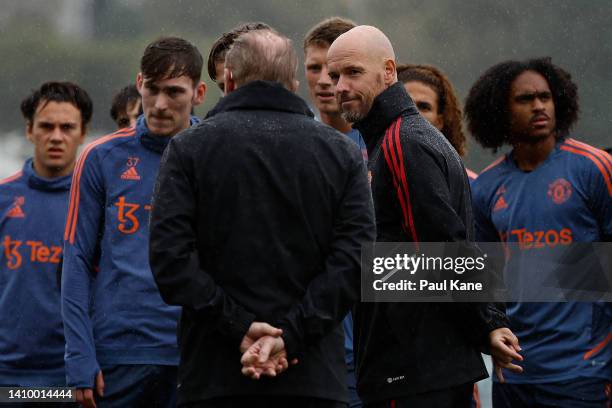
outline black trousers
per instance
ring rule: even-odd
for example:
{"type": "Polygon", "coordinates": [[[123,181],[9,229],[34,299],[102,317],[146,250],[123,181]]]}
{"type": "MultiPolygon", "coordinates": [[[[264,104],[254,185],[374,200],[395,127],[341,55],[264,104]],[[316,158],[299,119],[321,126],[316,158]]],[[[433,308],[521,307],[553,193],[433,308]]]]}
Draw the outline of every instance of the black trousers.
{"type": "Polygon", "coordinates": [[[473,383],[467,384],[445,389],[413,395],[414,396],[401,397],[396,399],[368,404],[364,404],[364,408],[470,408],[473,391],[473,383]]]}
{"type": "Polygon", "coordinates": [[[348,404],[335,401],[314,398],[277,396],[237,396],[233,397],[218,398],[181,405],[180,408],[241,408],[245,407],[252,408],[346,408],[348,404]]]}

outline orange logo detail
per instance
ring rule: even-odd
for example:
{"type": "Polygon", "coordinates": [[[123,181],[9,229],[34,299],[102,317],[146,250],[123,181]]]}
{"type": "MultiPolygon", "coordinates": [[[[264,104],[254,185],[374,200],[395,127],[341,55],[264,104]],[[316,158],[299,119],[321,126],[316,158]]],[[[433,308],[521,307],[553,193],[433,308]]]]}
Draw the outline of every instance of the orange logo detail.
{"type": "Polygon", "coordinates": [[[547,196],[556,204],[561,204],[567,201],[571,197],[573,189],[570,183],[566,179],[560,178],[550,184],[548,189],[547,196]]]}
{"type": "Polygon", "coordinates": [[[10,269],[16,269],[20,267],[22,263],[22,259],[21,255],[19,251],[19,247],[21,246],[22,242],[18,240],[11,240],[11,236],[7,235],[3,238],[2,244],[4,247],[4,254],[7,260],[7,267],[10,269]]]}
{"type": "Polygon", "coordinates": [[[140,206],[139,204],[130,203],[126,201],[124,196],[120,196],[118,201],[114,204],[118,209],[118,218],[119,222],[118,229],[123,233],[127,234],[131,234],[135,233],[138,229],[140,224],[138,219],[134,213],[137,211],[140,206]]]}
{"type": "Polygon", "coordinates": [[[21,252],[26,250],[25,259],[28,259],[27,254],[28,249],[26,247],[29,247],[29,260],[33,263],[48,263],[57,264],[60,262],[62,254],[62,246],[52,245],[46,245],[41,241],[25,241],[25,246],[22,245],[24,241],[18,240],[14,240],[7,234],[2,241],[2,246],[4,246],[4,254],[7,260],[6,264],[9,269],[18,269],[22,264],[23,260],[21,252]]]}
{"type": "Polygon", "coordinates": [[[495,205],[493,209],[494,213],[495,212],[499,211],[508,207],[508,206],[503,196],[504,195],[500,196],[495,205]]]}
{"type": "Polygon", "coordinates": [[[8,211],[7,216],[7,217],[12,218],[23,218],[25,217],[25,213],[24,213],[22,208],[21,208],[24,204],[25,203],[25,199],[23,196],[19,196],[15,198],[12,208],[8,211]]]}
{"type": "Polygon", "coordinates": [[[525,249],[549,247],[554,247],[558,245],[568,245],[573,242],[572,230],[568,228],[564,228],[558,231],[553,229],[547,230],[539,230],[529,231],[524,228],[520,229],[514,229],[510,231],[510,235],[516,236],[520,249],[525,249]]]}
{"type": "Polygon", "coordinates": [[[122,173],[121,178],[121,179],[128,180],[140,180],[141,178],[136,169],[136,165],[137,165],[139,161],[139,157],[128,157],[127,166],[128,168],[122,173]]]}

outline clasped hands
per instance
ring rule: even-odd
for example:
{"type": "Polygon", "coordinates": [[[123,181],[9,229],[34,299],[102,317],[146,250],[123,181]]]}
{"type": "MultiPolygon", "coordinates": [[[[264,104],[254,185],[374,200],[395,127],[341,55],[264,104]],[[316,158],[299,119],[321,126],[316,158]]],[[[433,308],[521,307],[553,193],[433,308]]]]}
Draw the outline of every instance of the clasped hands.
{"type": "Polygon", "coordinates": [[[246,376],[253,379],[259,379],[262,375],[272,377],[274,377],[288,369],[290,364],[294,365],[298,363],[297,359],[288,362],[284,341],[282,337],[282,330],[274,327],[267,323],[259,322],[253,322],[242,340],[240,345],[242,369],[242,373],[246,376]]]}

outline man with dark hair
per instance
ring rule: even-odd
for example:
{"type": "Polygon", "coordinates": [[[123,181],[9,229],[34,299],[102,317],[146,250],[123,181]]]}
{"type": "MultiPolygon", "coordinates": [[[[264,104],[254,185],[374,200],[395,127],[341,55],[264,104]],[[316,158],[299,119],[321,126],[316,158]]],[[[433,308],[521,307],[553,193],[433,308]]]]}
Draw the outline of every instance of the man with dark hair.
{"type": "Polygon", "coordinates": [[[225,57],[228,51],[237,37],[247,32],[257,30],[268,30],[275,31],[268,25],[261,22],[251,22],[240,24],[227,33],[223,33],[213,44],[209,53],[207,64],[208,73],[210,78],[216,83],[222,92],[224,92],[224,75],[223,73],[225,61],[225,57]]]}
{"type": "MultiPolygon", "coordinates": [[[[318,111],[322,122],[347,135],[360,149],[365,160],[367,161],[367,148],[358,130],[352,129],[351,124],[342,118],[340,110],[334,94],[335,90],[327,71],[327,52],[332,42],[340,35],[356,26],[352,21],[338,17],[332,17],[322,21],[309,30],[305,37],[303,46],[305,57],[305,71],[310,98],[318,111]]],[[[353,347],[353,322],[352,315],[350,312],[343,321],[343,326],[345,334],[345,352],[347,367],[347,383],[349,391],[349,407],[354,408],[360,407],[361,403],[357,394],[354,368],[353,347]]]]}
{"type": "Polygon", "coordinates": [[[90,144],[83,152],[78,162],[71,191],[69,211],[65,231],[65,255],[62,279],[62,308],[66,338],[66,372],[68,385],[77,388],[77,400],[86,407],[99,405],[113,407],[144,406],[173,406],[176,392],[176,367],[178,363],[176,328],[179,310],[164,303],[154,282],[148,260],[148,221],[152,191],[163,151],[174,135],[198,122],[189,112],[204,99],[205,85],[200,81],[203,59],[196,47],[182,38],[166,37],[153,42],[146,47],[136,80],[144,112],[134,128],[123,129],[90,144]]]}
{"type": "MultiPolygon", "coordinates": [[[[392,45],[382,31],[370,26],[359,26],[339,36],[332,44],[327,56],[329,74],[336,88],[336,95],[344,117],[361,132],[367,144],[377,227],[377,241],[414,242],[417,247],[419,242],[472,242],[471,204],[467,177],[460,158],[448,142],[417,110],[401,83],[397,81],[395,57],[392,45]]],[[[497,364],[512,368],[510,356],[520,357],[512,348],[519,343],[506,327],[505,315],[490,304],[390,303],[362,303],[357,306],[355,316],[356,369],[359,394],[367,407],[469,407],[474,383],[487,375],[479,348],[490,348],[497,364]]]]}
{"type": "Polygon", "coordinates": [[[140,94],[135,85],[129,85],[122,88],[113,98],[110,113],[111,117],[117,125],[118,129],[135,126],[137,118],[143,113],[140,94]]]}
{"type": "Polygon", "coordinates": [[[0,333],[0,386],[66,386],[64,364],[64,335],[61,318],[59,276],[62,254],[62,236],[67,211],[70,185],[78,148],[83,143],[92,113],[92,102],[85,90],[70,82],[46,82],[21,103],[21,110],[26,121],[26,137],[34,146],[34,156],[26,161],[21,171],[0,181],[0,237],[3,249],[0,255],[0,319],[2,326],[0,333]]]}
{"type": "MultiPolygon", "coordinates": [[[[548,57],[523,61],[507,61],[491,67],[472,86],[466,104],[466,115],[471,133],[483,147],[495,150],[508,143],[513,151],[501,157],[483,171],[474,184],[473,193],[477,237],[479,241],[495,241],[516,242],[526,250],[513,254],[506,265],[505,280],[515,282],[526,278],[530,287],[539,290],[549,285],[542,279],[564,263],[544,256],[547,246],[568,245],[572,242],[609,242],[612,234],[612,159],[602,151],[569,137],[570,130],[578,118],[578,98],[577,87],[568,72],[553,64],[548,57]]],[[[612,348],[609,343],[611,338],[612,310],[609,304],[581,302],[545,303],[514,302],[508,304],[509,325],[521,340],[524,374],[519,376],[506,372],[506,383],[495,382],[493,386],[494,407],[536,407],[547,406],[606,407],[605,386],[612,378],[612,348]]]]}
{"type": "Polygon", "coordinates": [[[346,407],[346,392],[343,335],[340,323],[358,297],[361,244],[374,239],[373,209],[364,162],[357,147],[341,133],[312,119],[312,113],[304,101],[295,95],[297,58],[289,39],[275,33],[259,29],[239,36],[227,54],[224,74],[226,95],[199,127],[184,132],[170,143],[161,166],[151,214],[151,265],[161,294],[168,303],[183,306],[180,324],[181,350],[179,405],[194,407],[346,407]],[[298,362],[279,375],[296,356],[298,362]],[[264,375],[275,377],[253,381],[264,375]]]}

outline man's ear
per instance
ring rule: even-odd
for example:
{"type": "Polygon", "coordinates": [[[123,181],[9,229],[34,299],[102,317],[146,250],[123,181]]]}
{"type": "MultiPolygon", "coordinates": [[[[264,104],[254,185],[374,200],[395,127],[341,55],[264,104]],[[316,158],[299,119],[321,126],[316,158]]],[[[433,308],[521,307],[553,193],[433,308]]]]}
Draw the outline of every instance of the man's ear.
{"type": "Polygon", "coordinates": [[[79,145],[82,145],[84,142],[86,138],[88,131],[88,125],[83,125],[82,123],[82,130],[81,135],[79,139],[79,145]]]}
{"type": "Polygon", "coordinates": [[[229,68],[225,67],[224,70],[224,95],[228,95],[228,94],[236,89],[236,84],[233,78],[233,76],[232,72],[229,68]]]}
{"type": "Polygon", "coordinates": [[[207,88],[206,84],[202,81],[201,80],[197,86],[196,85],[193,101],[193,106],[196,106],[202,103],[204,100],[207,88]]]}
{"type": "Polygon", "coordinates": [[[140,71],[137,75],[136,81],[136,85],[137,89],[141,96],[142,98],[142,92],[144,81],[143,75],[140,71]]]}
{"type": "Polygon", "coordinates": [[[300,84],[299,80],[295,79],[292,81],[292,85],[290,91],[294,92],[292,93],[297,93],[300,84]]]}
{"type": "Polygon", "coordinates": [[[389,86],[398,81],[397,80],[396,63],[393,59],[392,59],[386,59],[384,63],[384,82],[386,86],[389,86]]]}
{"type": "Polygon", "coordinates": [[[27,140],[33,143],[32,135],[33,125],[32,121],[28,120],[26,122],[26,130],[25,128],[26,138],[27,140]]]}

